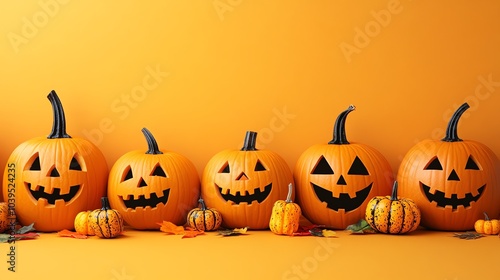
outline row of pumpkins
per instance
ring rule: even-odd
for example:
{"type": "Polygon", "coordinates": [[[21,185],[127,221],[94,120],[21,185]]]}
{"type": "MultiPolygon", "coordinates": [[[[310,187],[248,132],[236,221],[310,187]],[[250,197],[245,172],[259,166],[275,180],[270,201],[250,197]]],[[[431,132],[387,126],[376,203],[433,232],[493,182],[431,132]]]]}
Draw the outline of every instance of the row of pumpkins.
{"type": "MultiPolygon", "coordinates": [[[[303,215],[313,223],[339,229],[343,229],[365,217],[365,211],[374,198],[391,194],[395,178],[399,185],[399,196],[413,201],[421,213],[421,224],[429,229],[451,231],[474,229],[474,224],[485,212],[494,218],[500,214],[500,163],[494,152],[479,142],[461,140],[457,134],[457,125],[460,117],[469,106],[465,102],[452,116],[443,140],[426,140],[419,143],[409,151],[403,160],[396,178],[388,162],[381,153],[366,145],[348,142],[344,128],[347,115],[354,110],[354,105],[340,113],[334,125],[333,138],[330,142],[310,147],[299,158],[293,172],[279,155],[269,150],[258,150],[255,146],[257,133],[248,131],[241,150],[226,150],[216,154],[209,160],[200,179],[194,166],[186,157],[173,152],[160,149],[152,133],[147,128],[142,129],[149,149],[128,152],[118,159],[109,171],[104,156],[95,145],[85,139],[70,136],[66,132],[65,116],[59,96],[53,90],[48,96],[52,106],[54,118],[52,130],[48,137],[35,138],[22,143],[12,152],[5,169],[2,189],[3,199],[15,213],[18,221],[23,225],[34,223],[37,231],[48,232],[74,228],[74,219],[80,212],[99,208],[101,197],[107,197],[110,207],[119,213],[130,227],[137,229],[158,229],[160,221],[169,221],[175,224],[186,224],[187,213],[197,206],[201,197],[207,206],[218,210],[223,218],[222,225],[228,228],[248,227],[252,229],[268,229],[274,203],[288,196],[283,209],[293,200],[300,206],[303,215]]],[[[375,215],[383,218],[388,227],[393,222],[382,207],[375,215]]],[[[397,212],[408,211],[403,204],[397,212]]],[[[398,198],[393,196],[389,205],[398,198]]]]}

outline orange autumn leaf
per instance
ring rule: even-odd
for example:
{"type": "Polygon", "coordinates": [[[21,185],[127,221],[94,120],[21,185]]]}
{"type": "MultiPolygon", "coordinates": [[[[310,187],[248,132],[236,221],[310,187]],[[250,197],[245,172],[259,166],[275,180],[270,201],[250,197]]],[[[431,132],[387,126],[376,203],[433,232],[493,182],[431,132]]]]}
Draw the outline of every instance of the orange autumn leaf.
{"type": "Polygon", "coordinates": [[[177,235],[184,234],[185,231],[183,226],[178,226],[172,223],[167,221],[163,221],[162,223],[156,223],[161,226],[159,230],[168,234],[173,234],[177,235]]]}
{"type": "Polygon", "coordinates": [[[60,231],[56,234],[61,237],[70,237],[80,239],[86,239],[89,237],[86,235],[80,234],[76,232],[70,231],[65,229],[60,231]]]}
{"type": "Polygon", "coordinates": [[[204,233],[204,231],[200,231],[189,227],[186,227],[185,232],[182,238],[193,238],[199,235],[205,234],[204,233]]]}

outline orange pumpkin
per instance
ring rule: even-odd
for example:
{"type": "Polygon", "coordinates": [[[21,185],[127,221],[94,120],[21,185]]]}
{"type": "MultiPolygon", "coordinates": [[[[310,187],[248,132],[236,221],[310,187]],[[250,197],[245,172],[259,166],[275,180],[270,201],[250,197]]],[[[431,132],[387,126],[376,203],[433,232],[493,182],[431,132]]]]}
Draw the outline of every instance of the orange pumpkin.
{"type": "Polygon", "coordinates": [[[398,180],[400,188],[400,195],[412,199],[419,207],[422,213],[421,224],[425,227],[436,230],[453,231],[464,231],[474,229],[474,223],[486,212],[494,216],[500,216],[500,188],[500,165],[498,159],[493,151],[481,143],[470,140],[463,140],[458,137],[457,130],[458,122],[462,114],[470,107],[465,103],[456,110],[448,125],[445,137],[441,140],[425,140],[417,144],[408,151],[401,163],[398,173],[398,180]]]}
{"type": "Polygon", "coordinates": [[[344,229],[349,225],[355,223],[364,217],[366,207],[370,198],[388,193],[391,191],[394,176],[390,165],[383,155],[375,149],[360,143],[350,143],[347,139],[345,131],[346,116],[356,108],[351,105],[348,109],[340,113],[335,122],[333,139],[327,144],[320,144],[312,146],[302,153],[297,162],[294,171],[297,197],[296,201],[301,207],[304,216],[314,223],[338,229],[344,229]]]}
{"type": "Polygon", "coordinates": [[[2,233],[8,229],[9,227],[9,218],[8,220],[9,215],[8,212],[9,214],[8,204],[4,202],[0,202],[0,233],[2,233]]]}
{"type": "Polygon", "coordinates": [[[196,168],[189,159],[177,153],[159,149],[156,140],[148,129],[144,128],[142,130],[148,145],[148,151],[138,150],[129,152],[120,157],[114,164],[111,169],[108,182],[108,197],[111,207],[121,214],[127,224],[136,229],[156,229],[160,227],[157,223],[167,221],[177,224],[185,224],[188,211],[197,205],[200,192],[200,182],[196,168]]]}
{"type": "Polygon", "coordinates": [[[105,157],[97,147],[86,139],[71,136],[66,133],[66,125],[64,112],[60,100],[55,91],[51,91],[48,97],[52,105],[54,119],[51,133],[46,137],[33,138],[19,145],[12,153],[8,159],[4,174],[3,195],[8,198],[8,185],[14,181],[16,187],[15,200],[15,209],[18,220],[23,225],[34,223],[34,227],[39,231],[45,232],[58,231],[64,229],[72,229],[75,216],[82,211],[99,207],[99,200],[106,192],[108,169],[105,157]],[[14,166],[15,172],[6,172],[14,166]],[[15,174],[15,179],[12,178],[11,174],[15,174]]]}
{"type": "Polygon", "coordinates": [[[277,154],[268,150],[259,150],[255,148],[257,132],[247,131],[244,144],[241,150],[233,150],[229,149],[218,153],[211,158],[203,171],[201,189],[201,195],[207,206],[218,209],[224,218],[222,224],[228,228],[235,228],[248,227],[252,229],[264,229],[268,228],[274,202],[288,195],[288,183],[293,180],[292,174],[286,162],[277,154]]]}

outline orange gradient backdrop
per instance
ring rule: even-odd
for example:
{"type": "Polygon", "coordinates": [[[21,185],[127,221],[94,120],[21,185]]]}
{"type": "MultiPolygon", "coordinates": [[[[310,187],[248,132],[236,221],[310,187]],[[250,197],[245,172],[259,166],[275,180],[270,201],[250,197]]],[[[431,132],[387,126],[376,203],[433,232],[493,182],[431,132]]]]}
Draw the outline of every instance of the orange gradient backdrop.
{"type": "Polygon", "coordinates": [[[357,108],[347,119],[348,140],[371,145],[387,157],[395,173],[405,152],[419,140],[442,137],[451,113],[466,100],[471,106],[460,122],[460,137],[484,143],[500,156],[500,51],[500,39],[498,35],[500,2],[496,1],[278,1],[217,0],[203,1],[94,1],[42,0],[38,1],[9,1],[0,5],[0,61],[2,137],[0,141],[0,164],[4,166],[11,151],[24,140],[49,134],[52,123],[51,105],[45,96],[53,89],[59,94],[66,112],[68,133],[73,136],[88,137],[100,147],[111,166],[118,157],[131,150],[148,148],[140,128],[149,127],[162,148],[181,153],[193,161],[200,174],[208,160],[216,153],[227,148],[240,148],[246,130],[259,131],[257,148],[272,150],[280,154],[292,168],[300,154],[311,145],[328,142],[332,136],[332,126],[338,114],[353,103],[357,108]]]}

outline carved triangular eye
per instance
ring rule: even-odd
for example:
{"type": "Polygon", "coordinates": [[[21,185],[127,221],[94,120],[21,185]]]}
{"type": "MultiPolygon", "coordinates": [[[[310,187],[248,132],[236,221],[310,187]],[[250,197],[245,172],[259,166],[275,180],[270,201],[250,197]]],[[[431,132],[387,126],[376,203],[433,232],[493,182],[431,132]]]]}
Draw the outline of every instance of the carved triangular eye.
{"type": "Polygon", "coordinates": [[[312,171],[311,175],[312,174],[323,175],[330,175],[335,173],[329,164],[323,156],[322,155],[317,164],[312,171]]]}
{"type": "Polygon", "coordinates": [[[122,173],[126,175],[122,178],[121,182],[123,182],[133,178],[133,174],[130,166],[129,166],[125,169],[125,171],[126,172],[122,173]]]}
{"type": "Polygon", "coordinates": [[[73,157],[70,163],[69,169],[72,170],[82,171],[82,169],[79,163],[75,157],[73,157]]]}
{"type": "Polygon", "coordinates": [[[465,169],[476,170],[480,170],[479,166],[477,164],[472,157],[473,156],[469,156],[468,161],[467,161],[465,169]]]}
{"type": "Polygon", "coordinates": [[[156,176],[167,177],[167,175],[166,174],[162,168],[158,163],[153,170],[152,174],[150,175],[152,176],[156,176]]]}
{"type": "Polygon", "coordinates": [[[266,169],[262,164],[259,159],[258,161],[257,159],[257,161],[254,171],[265,171],[266,169]]]}
{"type": "Polygon", "coordinates": [[[360,157],[356,156],[348,172],[349,175],[369,175],[369,173],[365,166],[359,158],[360,157]]]}
{"type": "Polygon", "coordinates": [[[35,159],[31,165],[29,169],[29,170],[34,171],[40,171],[41,169],[39,156],[37,155],[35,159]]]}
{"type": "Polygon", "coordinates": [[[424,169],[425,170],[443,170],[442,166],[438,158],[436,157],[434,157],[424,169]]]}
{"type": "Polygon", "coordinates": [[[230,170],[228,162],[226,162],[222,167],[219,172],[220,173],[230,173],[230,170]]]}

